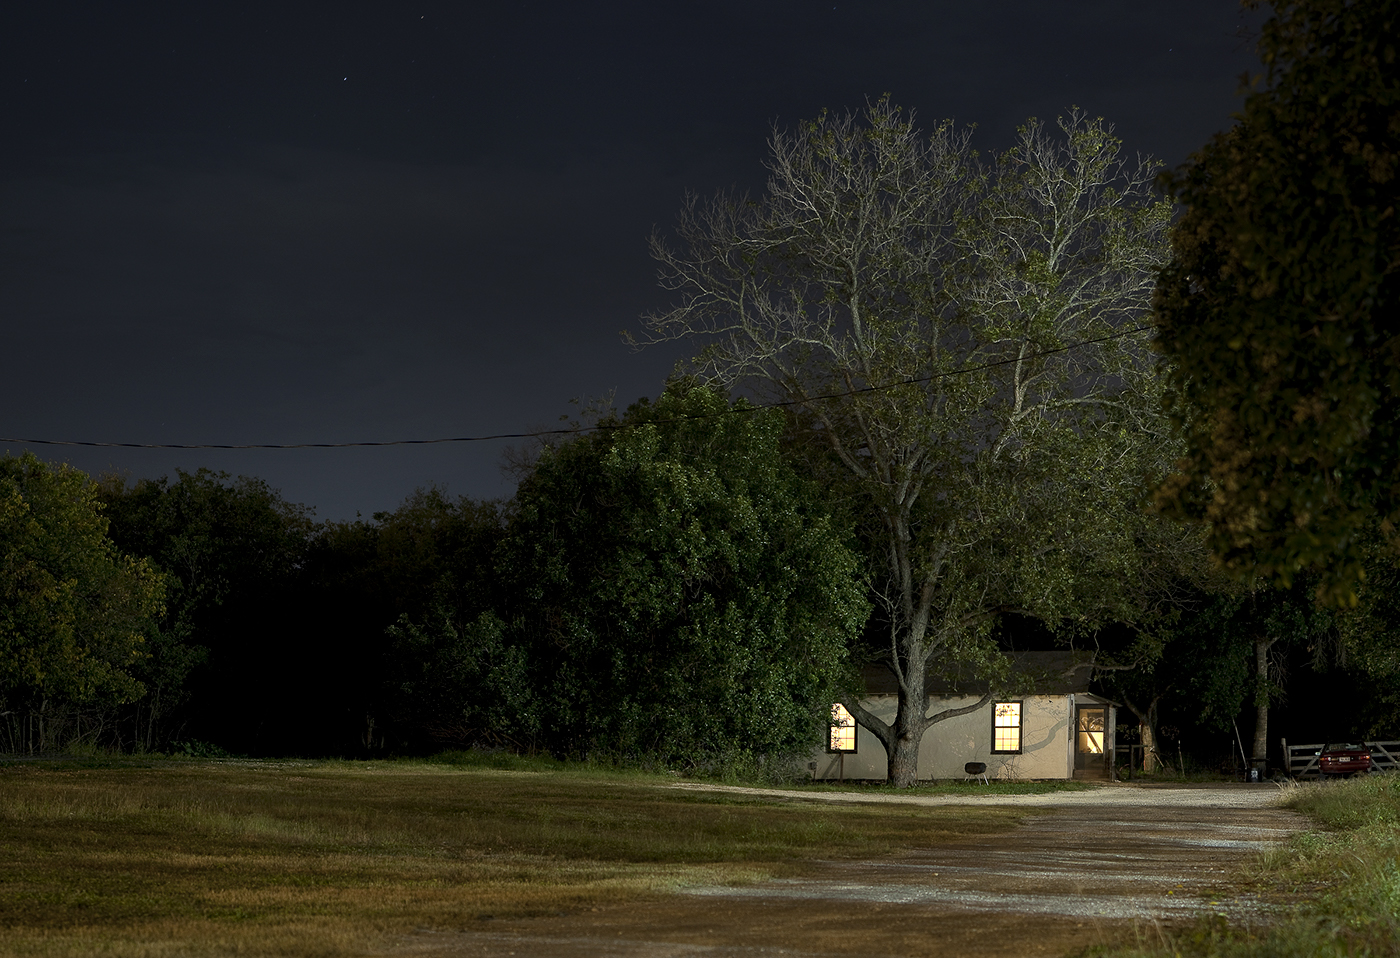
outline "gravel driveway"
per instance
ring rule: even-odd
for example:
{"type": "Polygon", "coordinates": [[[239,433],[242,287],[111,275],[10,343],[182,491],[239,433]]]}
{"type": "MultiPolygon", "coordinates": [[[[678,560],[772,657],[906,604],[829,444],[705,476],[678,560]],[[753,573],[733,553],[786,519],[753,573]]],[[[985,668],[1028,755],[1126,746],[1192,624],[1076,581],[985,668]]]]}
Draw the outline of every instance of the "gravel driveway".
{"type": "Polygon", "coordinates": [[[734,793],[784,800],[922,805],[998,805],[1045,809],[1009,832],[911,852],[884,861],[830,862],[824,875],[741,887],[694,888],[667,900],[557,918],[505,923],[489,931],[419,936],[394,951],[400,955],[590,958],[738,958],[742,956],[958,956],[962,958],[1068,954],[1215,912],[1234,924],[1267,923],[1273,913],[1266,904],[1227,892],[1229,873],[1307,823],[1301,816],[1276,806],[1281,790],[1273,785],[1157,786],[1119,784],[1083,791],[1027,795],[864,792],[817,792],[680,784],[676,788],[734,793]]]}
{"type": "Polygon", "coordinates": [[[987,805],[1054,808],[1172,806],[1202,809],[1219,808],[1271,808],[1278,802],[1284,787],[1270,783],[1251,784],[1169,785],[1122,783],[1108,784],[1084,790],[1021,795],[982,793],[972,790],[958,794],[921,794],[917,791],[899,792],[872,789],[868,791],[828,792],[751,788],[695,783],[677,783],[673,788],[698,791],[723,792],[781,799],[846,803],[903,804],[932,806],[953,805],[987,805]]]}
{"type": "MultiPolygon", "coordinates": [[[[1108,786],[1091,790],[1030,795],[932,796],[880,792],[854,800],[909,805],[995,805],[1048,809],[1046,815],[1031,815],[1011,833],[914,852],[893,861],[832,863],[841,878],[767,883],[756,887],[700,889],[691,893],[726,898],[807,898],[816,900],[928,903],[965,911],[1118,919],[1177,919],[1211,911],[1239,920],[1259,919],[1264,912],[1258,902],[1210,893],[1233,865],[1288,837],[1303,820],[1275,807],[1281,790],[1270,785],[1194,787],[1108,786]]],[[[824,800],[850,801],[849,793],[820,793],[824,800]]],[[[784,795],[774,789],[767,797],[784,795]]]]}

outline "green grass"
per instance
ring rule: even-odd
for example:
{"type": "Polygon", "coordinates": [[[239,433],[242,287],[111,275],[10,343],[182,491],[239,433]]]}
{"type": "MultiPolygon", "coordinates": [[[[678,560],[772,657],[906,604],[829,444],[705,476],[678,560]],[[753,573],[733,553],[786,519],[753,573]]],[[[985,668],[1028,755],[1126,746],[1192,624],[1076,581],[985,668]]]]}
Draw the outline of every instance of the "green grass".
{"type": "Polygon", "coordinates": [[[1090,954],[1126,958],[1329,958],[1336,956],[1400,956],[1400,774],[1382,774],[1344,781],[1304,785],[1289,789],[1283,804],[1307,815],[1319,826],[1296,835],[1288,844],[1265,854],[1244,877],[1245,888],[1280,908],[1281,921],[1255,929],[1232,927],[1219,918],[1204,920],[1184,934],[1154,934],[1135,948],[1096,950],[1090,954]]]}
{"type": "Polygon", "coordinates": [[[1003,808],[834,805],[672,789],[676,777],[571,766],[540,759],[447,756],[435,762],[284,762],[100,759],[55,763],[11,763],[0,771],[0,951],[17,955],[363,955],[387,936],[419,928],[460,929],[493,918],[557,914],[670,893],[686,885],[747,882],[802,873],[817,859],[881,856],[1014,827],[1021,813],[1003,808]]]}

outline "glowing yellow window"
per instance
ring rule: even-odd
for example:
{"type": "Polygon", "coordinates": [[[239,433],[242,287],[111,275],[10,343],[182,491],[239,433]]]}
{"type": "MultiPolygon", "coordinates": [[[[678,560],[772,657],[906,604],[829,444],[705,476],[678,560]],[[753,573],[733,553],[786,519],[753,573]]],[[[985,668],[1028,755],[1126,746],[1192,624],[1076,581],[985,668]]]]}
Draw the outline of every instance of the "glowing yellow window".
{"type": "Polygon", "coordinates": [[[999,702],[994,704],[993,752],[1021,752],[1021,724],[1022,702],[999,702]]]}
{"type": "Polygon", "coordinates": [[[828,750],[832,752],[856,752],[856,724],[852,716],[846,708],[839,703],[832,706],[828,750]]]}
{"type": "Polygon", "coordinates": [[[1105,709],[1080,707],[1078,711],[1077,730],[1077,749],[1080,753],[1100,755],[1105,751],[1105,709]]]}

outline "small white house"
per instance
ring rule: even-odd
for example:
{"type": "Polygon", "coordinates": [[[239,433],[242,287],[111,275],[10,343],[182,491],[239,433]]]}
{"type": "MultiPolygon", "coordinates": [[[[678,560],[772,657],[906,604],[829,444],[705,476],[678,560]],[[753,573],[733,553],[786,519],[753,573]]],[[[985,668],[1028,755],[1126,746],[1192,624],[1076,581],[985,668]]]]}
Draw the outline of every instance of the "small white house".
{"type": "MultiPolygon", "coordinates": [[[[978,710],[936,723],[927,729],[920,745],[918,769],[919,779],[965,779],[967,763],[985,763],[987,776],[1001,780],[1107,779],[1113,771],[1116,703],[1088,692],[1093,660],[1091,655],[1066,652],[1029,652],[1014,655],[1014,666],[1025,692],[994,699],[978,710]]],[[[845,708],[835,705],[826,750],[815,757],[815,779],[886,780],[887,758],[883,745],[872,732],[855,722],[845,708]]],[[[863,708],[890,723],[896,713],[897,683],[893,673],[881,665],[865,670],[863,708]]],[[[956,689],[946,680],[932,675],[928,680],[929,714],[975,704],[987,690],[987,684],[961,683],[956,689]]]]}

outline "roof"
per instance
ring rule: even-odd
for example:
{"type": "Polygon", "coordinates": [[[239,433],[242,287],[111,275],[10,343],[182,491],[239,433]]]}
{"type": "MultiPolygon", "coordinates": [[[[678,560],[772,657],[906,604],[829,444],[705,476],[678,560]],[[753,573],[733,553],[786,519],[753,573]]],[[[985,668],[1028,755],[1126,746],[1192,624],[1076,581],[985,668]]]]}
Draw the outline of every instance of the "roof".
{"type": "MultiPolygon", "coordinates": [[[[1088,694],[1093,665],[1093,653],[1067,651],[1011,653],[1013,680],[1008,684],[1011,691],[1039,694],[1088,694]]],[[[931,669],[925,681],[926,692],[935,695],[980,694],[987,692],[989,683],[984,679],[936,674],[931,669]]],[[[885,664],[872,664],[863,668],[862,679],[867,694],[897,694],[898,682],[893,672],[885,664]]]]}

